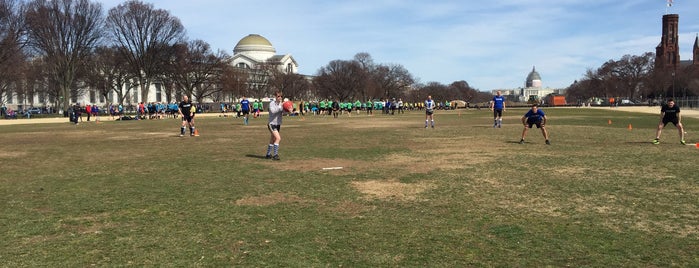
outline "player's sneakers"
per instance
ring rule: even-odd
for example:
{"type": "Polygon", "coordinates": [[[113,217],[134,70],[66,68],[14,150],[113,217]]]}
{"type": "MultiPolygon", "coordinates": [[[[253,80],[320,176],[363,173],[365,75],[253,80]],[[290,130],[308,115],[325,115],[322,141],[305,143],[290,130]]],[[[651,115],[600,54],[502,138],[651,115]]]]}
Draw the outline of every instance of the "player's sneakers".
{"type": "Polygon", "coordinates": [[[181,134],[178,136],[183,137],[184,137],[184,134],[181,134]]]}
{"type": "Polygon", "coordinates": [[[652,144],[657,145],[660,143],[659,138],[658,140],[657,138],[653,140],[652,143],[652,144]]]}
{"type": "Polygon", "coordinates": [[[524,144],[524,142],[525,144],[524,139],[521,139],[519,142],[519,144],[524,144]]]}
{"type": "Polygon", "coordinates": [[[546,140],[545,143],[547,145],[551,145],[550,141],[548,140],[546,140]]]}
{"type": "Polygon", "coordinates": [[[269,154],[268,154],[264,157],[267,159],[272,159],[272,156],[269,154]]]}
{"type": "Polygon", "coordinates": [[[681,140],[681,144],[683,145],[687,145],[686,144],[685,140],[681,140]]]}
{"type": "Polygon", "coordinates": [[[274,155],[272,158],[272,160],[276,160],[276,161],[280,160],[280,159],[279,155],[274,155]]]}

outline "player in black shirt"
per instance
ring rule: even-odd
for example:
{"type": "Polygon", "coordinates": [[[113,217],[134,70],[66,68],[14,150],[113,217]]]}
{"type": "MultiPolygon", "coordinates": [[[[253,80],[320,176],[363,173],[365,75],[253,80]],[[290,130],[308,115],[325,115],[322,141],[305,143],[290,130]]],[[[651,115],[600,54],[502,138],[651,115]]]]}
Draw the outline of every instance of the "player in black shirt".
{"type": "Polygon", "coordinates": [[[684,131],[683,126],[681,122],[680,108],[675,104],[674,99],[668,99],[667,103],[662,106],[661,110],[660,121],[656,133],[656,138],[651,143],[658,145],[661,142],[659,141],[661,134],[662,130],[667,124],[671,122],[675,125],[678,130],[681,144],[685,145],[686,143],[684,139],[684,131]]]}
{"type": "Polygon", "coordinates": [[[190,132],[190,136],[195,136],[195,129],[193,120],[195,109],[194,111],[193,106],[187,95],[184,95],[183,98],[178,107],[179,114],[182,118],[181,132],[180,135],[181,137],[185,135],[185,126],[189,125],[190,132]]]}

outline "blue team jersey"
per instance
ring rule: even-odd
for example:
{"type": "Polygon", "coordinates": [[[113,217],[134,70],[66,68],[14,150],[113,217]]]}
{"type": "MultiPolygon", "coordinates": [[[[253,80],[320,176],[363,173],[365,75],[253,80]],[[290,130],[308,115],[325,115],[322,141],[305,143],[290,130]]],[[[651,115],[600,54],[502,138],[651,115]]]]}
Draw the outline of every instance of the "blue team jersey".
{"type": "Polygon", "coordinates": [[[250,109],[250,104],[248,100],[246,99],[245,99],[241,101],[241,109],[244,111],[249,111],[250,109]]]}
{"type": "Polygon", "coordinates": [[[533,122],[537,122],[542,120],[545,115],[545,114],[543,111],[543,110],[538,109],[536,113],[534,112],[530,109],[525,115],[525,116],[527,119],[527,121],[533,122]]]}
{"type": "Polygon", "coordinates": [[[495,96],[493,97],[494,109],[503,109],[504,107],[504,100],[505,102],[504,96],[495,96]]]}

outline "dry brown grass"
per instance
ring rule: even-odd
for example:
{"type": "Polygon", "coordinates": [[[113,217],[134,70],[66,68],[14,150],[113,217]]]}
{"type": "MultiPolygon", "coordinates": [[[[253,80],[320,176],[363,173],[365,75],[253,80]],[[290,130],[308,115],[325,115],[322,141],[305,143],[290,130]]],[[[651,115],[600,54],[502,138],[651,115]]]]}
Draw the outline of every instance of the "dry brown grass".
{"type": "Polygon", "coordinates": [[[410,201],[417,200],[420,194],[436,187],[436,185],[428,182],[410,183],[402,183],[395,180],[372,180],[370,181],[356,181],[352,182],[352,186],[362,193],[366,195],[367,198],[372,199],[391,199],[401,201],[410,201]]]}

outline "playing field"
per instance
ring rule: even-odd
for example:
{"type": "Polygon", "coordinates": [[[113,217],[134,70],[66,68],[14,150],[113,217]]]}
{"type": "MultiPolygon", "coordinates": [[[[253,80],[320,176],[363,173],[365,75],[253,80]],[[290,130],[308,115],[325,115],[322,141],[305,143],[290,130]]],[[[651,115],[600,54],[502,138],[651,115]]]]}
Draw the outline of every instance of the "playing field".
{"type": "Polygon", "coordinates": [[[680,145],[676,129],[669,124],[659,145],[651,145],[659,115],[601,109],[545,108],[552,145],[546,145],[538,129],[530,130],[525,144],[519,144],[523,109],[507,109],[502,129],[492,129],[492,113],[487,110],[436,111],[436,129],[425,129],[423,112],[392,115],[325,117],[284,117],[279,161],[263,159],[269,139],[265,118],[250,119],[250,126],[243,126],[241,119],[213,116],[197,118],[200,137],[179,137],[179,119],[68,124],[61,123],[0,126],[2,171],[0,175],[0,267],[170,266],[179,267],[557,267],[699,267],[699,181],[698,164],[699,118],[683,117],[689,145],[680,145]]]}

